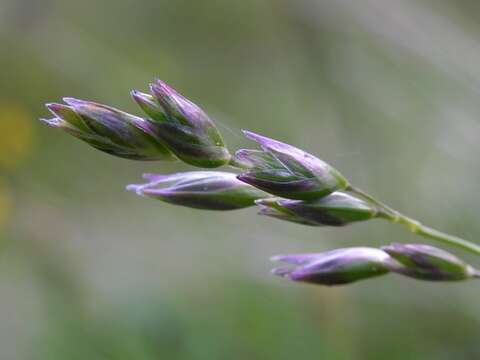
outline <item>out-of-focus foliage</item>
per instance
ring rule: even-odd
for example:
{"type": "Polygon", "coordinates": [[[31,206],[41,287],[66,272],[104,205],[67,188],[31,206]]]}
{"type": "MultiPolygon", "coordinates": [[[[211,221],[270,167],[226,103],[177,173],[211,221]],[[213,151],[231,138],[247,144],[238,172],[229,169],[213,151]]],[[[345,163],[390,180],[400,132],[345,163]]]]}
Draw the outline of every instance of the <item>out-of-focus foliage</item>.
{"type": "MultiPolygon", "coordinates": [[[[68,96],[101,102],[141,116],[141,112],[128,94],[131,89],[147,90],[147,85],[156,75],[206,110],[217,125],[231,151],[252,146],[239,132],[243,127],[304,149],[333,165],[350,180],[400,210],[440,229],[479,243],[480,123],[480,29],[477,1],[349,0],[328,1],[310,0],[227,1],[201,0],[122,0],[116,1],[2,0],[0,4],[0,359],[19,360],[42,359],[280,359],[303,358],[340,359],[479,359],[480,287],[476,282],[461,284],[428,284],[394,276],[334,289],[295,284],[270,276],[269,256],[280,253],[316,252],[337,247],[412,242],[414,236],[385,223],[357,224],[340,230],[311,228],[256,216],[254,208],[214,214],[143,199],[125,191],[125,185],[137,181],[142,173],[170,173],[189,169],[180,163],[138,162],[114,158],[36,121],[49,115],[43,104],[68,96]]],[[[479,261],[459,253],[475,266],[479,261]]]]}
{"type": "Polygon", "coordinates": [[[7,222],[11,206],[11,201],[10,196],[7,190],[7,187],[2,183],[0,183],[0,230],[4,227],[7,222]]]}
{"type": "Polygon", "coordinates": [[[11,169],[25,158],[31,150],[33,137],[33,131],[32,116],[20,106],[13,103],[0,104],[0,168],[5,169],[11,169]]]}

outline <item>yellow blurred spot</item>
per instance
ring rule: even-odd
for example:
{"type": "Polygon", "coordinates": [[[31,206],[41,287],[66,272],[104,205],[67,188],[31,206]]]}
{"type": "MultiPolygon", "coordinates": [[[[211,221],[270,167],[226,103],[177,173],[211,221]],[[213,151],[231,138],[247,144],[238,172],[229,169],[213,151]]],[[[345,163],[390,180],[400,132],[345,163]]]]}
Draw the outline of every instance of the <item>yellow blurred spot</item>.
{"type": "Polygon", "coordinates": [[[2,185],[1,181],[0,184],[0,231],[4,225],[6,225],[12,205],[12,203],[8,192],[6,187],[2,185]]]}
{"type": "Polygon", "coordinates": [[[30,115],[25,109],[18,105],[14,104],[5,103],[0,105],[0,171],[3,169],[11,169],[24,159],[31,149],[33,141],[33,130],[32,119],[30,115]]]}

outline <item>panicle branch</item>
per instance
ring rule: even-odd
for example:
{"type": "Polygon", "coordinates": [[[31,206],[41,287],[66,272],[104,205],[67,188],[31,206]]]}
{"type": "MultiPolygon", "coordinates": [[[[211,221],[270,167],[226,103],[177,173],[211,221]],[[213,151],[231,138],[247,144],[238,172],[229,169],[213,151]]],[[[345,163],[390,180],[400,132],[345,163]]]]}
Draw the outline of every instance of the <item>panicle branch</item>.
{"type": "MultiPolygon", "coordinates": [[[[231,155],[219,131],[205,111],[161,80],[155,80],[149,86],[149,93],[132,90],[131,96],[145,114],[143,118],[99,103],[67,97],[63,99],[65,104],[55,103],[45,104],[54,117],[40,120],[51,127],[61,129],[101,151],[119,157],[135,160],[181,161],[194,167],[213,168],[228,165],[241,173],[202,170],[171,174],[145,174],[146,183],[128,185],[127,189],[141,196],[155,199],[172,204],[206,210],[234,210],[258,205],[259,214],[303,225],[340,227],[377,218],[404,225],[413,233],[463,249],[480,256],[480,246],[462,239],[428,227],[413,219],[404,215],[351,184],[340,172],[324,161],[294,146],[248,131],[243,131],[244,135],[258,145],[261,149],[241,149],[231,155]]],[[[480,277],[479,271],[448,252],[427,245],[415,244],[392,244],[381,248],[361,247],[342,248],[320,253],[298,254],[275,256],[271,260],[284,262],[294,266],[275,268],[273,273],[292,280],[325,285],[346,284],[365,279],[395,273],[417,279],[435,281],[457,281],[480,277]]]]}

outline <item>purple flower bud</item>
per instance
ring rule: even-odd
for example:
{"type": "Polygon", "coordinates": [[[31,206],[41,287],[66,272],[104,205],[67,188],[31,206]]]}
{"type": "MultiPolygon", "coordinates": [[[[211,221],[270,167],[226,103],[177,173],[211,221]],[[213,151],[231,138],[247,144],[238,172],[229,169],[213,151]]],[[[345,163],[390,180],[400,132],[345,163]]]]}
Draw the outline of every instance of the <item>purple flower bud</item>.
{"type": "Polygon", "coordinates": [[[144,176],[149,182],[145,184],[135,185],[129,185],[126,190],[135,191],[138,195],[150,197],[170,203],[194,208],[212,210],[230,210],[244,208],[254,205],[255,200],[269,196],[268,194],[240,181],[236,178],[236,174],[225,172],[201,171],[194,171],[167,175],[151,174],[145,174],[144,176]]]}
{"type": "Polygon", "coordinates": [[[260,214],[298,223],[316,226],[344,226],[353,222],[368,220],[374,218],[377,214],[377,210],[368,203],[349,194],[341,192],[335,192],[325,197],[308,202],[299,200],[279,199],[262,199],[255,202],[262,207],[260,214]]]}
{"type": "Polygon", "coordinates": [[[381,248],[399,263],[390,267],[392,271],[404,275],[418,279],[434,281],[450,281],[463,280],[474,277],[479,277],[479,272],[452,254],[445,251],[428,245],[420,244],[405,244],[395,243],[381,248]]]}
{"type": "Polygon", "coordinates": [[[350,248],[343,248],[315,254],[303,254],[281,255],[272,257],[272,261],[280,261],[295,265],[292,267],[282,267],[271,270],[275,274],[292,280],[324,285],[335,285],[346,284],[361,280],[386,274],[390,271],[386,263],[390,261],[389,255],[380,249],[365,247],[354,247],[350,248]]]}
{"type": "Polygon", "coordinates": [[[92,146],[100,150],[113,155],[134,160],[175,160],[174,155],[149,133],[149,123],[145,120],[114,108],[93,102],[69,98],[63,98],[67,105],[53,103],[45,105],[55,117],[51,119],[41,119],[49,126],[60,128],[74,136],[88,143],[92,146]]]}
{"type": "Polygon", "coordinates": [[[245,165],[250,170],[238,176],[240,180],[252,185],[272,194],[291,199],[308,200],[317,199],[338,190],[345,189],[348,185],[348,181],[336,170],[326,163],[310,154],[292,146],[248,131],[243,132],[250,139],[257,142],[262,148],[264,152],[242,149],[235,154],[235,162],[245,165]]]}
{"type": "Polygon", "coordinates": [[[162,81],[158,80],[150,85],[151,95],[133,91],[132,96],[141,107],[149,116],[154,134],[164,145],[182,161],[194,166],[210,168],[221,166],[227,164],[231,157],[219,132],[212,121],[202,109],[178,93],[162,81]]]}

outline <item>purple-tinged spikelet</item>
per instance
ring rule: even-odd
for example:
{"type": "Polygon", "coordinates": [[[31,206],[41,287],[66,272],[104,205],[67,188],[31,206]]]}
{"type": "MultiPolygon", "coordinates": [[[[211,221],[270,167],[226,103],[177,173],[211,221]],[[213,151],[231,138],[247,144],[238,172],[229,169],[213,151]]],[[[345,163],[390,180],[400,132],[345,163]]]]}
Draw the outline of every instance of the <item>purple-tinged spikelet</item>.
{"type": "Polygon", "coordinates": [[[102,151],[120,157],[137,160],[174,160],[172,153],[150,134],[149,124],[146,120],[111,107],[90,101],[81,100],[72,98],[63,98],[67,105],[54,103],[45,105],[55,117],[51,119],[42,119],[43,122],[52,127],[59,128],[84,141],[102,151]]]}
{"type": "Polygon", "coordinates": [[[239,150],[235,156],[235,161],[246,166],[248,170],[237,177],[241,180],[272,194],[290,199],[309,200],[321,198],[335,191],[344,189],[348,186],[348,182],[339,172],[323,161],[293,146],[248,131],[244,131],[245,136],[259,144],[264,152],[245,149],[239,150]]]}
{"type": "Polygon", "coordinates": [[[374,218],[377,214],[377,209],[365,201],[344,192],[335,192],[317,200],[307,201],[275,198],[258,200],[257,204],[262,207],[260,214],[298,223],[316,226],[344,226],[354,222],[365,221],[374,218]]]}
{"type": "Polygon", "coordinates": [[[280,255],[272,257],[272,261],[279,261],[295,265],[292,267],[282,267],[271,270],[275,274],[287,278],[291,280],[331,286],[351,283],[357,281],[386,274],[390,271],[386,263],[390,261],[389,255],[380,249],[365,247],[353,247],[351,248],[344,248],[313,254],[302,254],[280,255]]]}
{"type": "Polygon", "coordinates": [[[150,85],[151,94],[145,94],[134,90],[131,94],[134,99],[147,114],[156,138],[181,160],[193,166],[209,168],[219,167],[228,163],[231,157],[219,132],[213,122],[203,110],[195,104],[181,95],[161,80],[157,80],[150,85]]]}
{"type": "Polygon", "coordinates": [[[471,266],[452,254],[441,249],[431,246],[423,244],[408,244],[394,243],[387,246],[383,246],[382,249],[398,262],[402,266],[393,266],[391,270],[403,275],[418,279],[434,281],[452,281],[463,280],[475,277],[479,277],[479,272],[471,266]]]}
{"type": "Polygon", "coordinates": [[[192,172],[188,172],[165,175],[153,174],[145,174],[144,178],[149,181],[145,184],[133,185],[128,185],[127,190],[133,191],[142,196],[150,197],[170,203],[199,209],[216,210],[233,210],[253,206],[256,200],[261,198],[268,197],[269,195],[253,187],[238,180],[235,174],[226,172],[210,171],[196,171],[192,172]]]}

